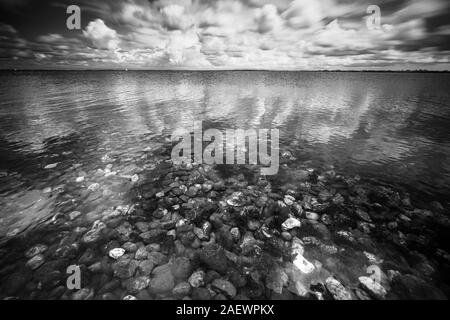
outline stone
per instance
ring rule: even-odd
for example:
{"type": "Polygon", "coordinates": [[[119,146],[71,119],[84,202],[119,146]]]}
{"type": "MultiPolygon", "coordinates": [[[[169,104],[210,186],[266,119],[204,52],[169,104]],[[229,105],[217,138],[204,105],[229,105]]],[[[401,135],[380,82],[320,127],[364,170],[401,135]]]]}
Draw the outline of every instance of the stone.
{"type": "Polygon", "coordinates": [[[75,181],[78,183],[80,183],[84,181],[86,179],[84,177],[80,176],[81,177],[77,177],[75,181]]]}
{"type": "Polygon", "coordinates": [[[359,218],[360,218],[364,221],[368,222],[372,222],[372,221],[368,213],[358,208],[355,211],[355,212],[359,218]]]}
{"type": "Polygon", "coordinates": [[[358,278],[358,279],[363,289],[372,296],[377,299],[384,299],[387,293],[386,289],[379,283],[372,278],[364,276],[362,276],[358,278]]]}
{"type": "Polygon", "coordinates": [[[153,272],[154,277],[151,279],[149,287],[150,292],[157,294],[165,294],[170,293],[173,289],[175,285],[175,280],[173,274],[172,276],[171,268],[170,264],[165,264],[154,269],[153,272]]]}
{"type": "Polygon", "coordinates": [[[210,239],[208,238],[210,237],[206,235],[203,229],[196,227],[193,230],[194,234],[196,235],[198,239],[202,241],[210,239]]]}
{"type": "Polygon", "coordinates": [[[307,211],[306,214],[306,218],[309,220],[315,221],[319,220],[319,215],[317,213],[309,211],[307,211]]]}
{"type": "Polygon", "coordinates": [[[137,267],[137,272],[142,275],[146,275],[146,276],[150,275],[155,265],[155,263],[151,260],[146,260],[139,262],[139,264],[137,267]]]}
{"type": "Polygon", "coordinates": [[[284,199],[283,200],[286,205],[290,206],[294,204],[295,200],[295,198],[293,196],[289,195],[285,195],[284,199]]]}
{"type": "Polygon", "coordinates": [[[315,268],[314,265],[305,258],[300,254],[297,254],[297,255],[293,262],[294,266],[296,267],[302,272],[306,274],[308,274],[314,271],[315,268]]]}
{"type": "Polygon", "coordinates": [[[45,261],[45,259],[43,255],[41,254],[37,254],[27,261],[26,266],[34,270],[38,269],[45,261]]]}
{"type": "Polygon", "coordinates": [[[172,293],[175,297],[180,298],[187,296],[191,293],[191,285],[187,282],[181,282],[173,288],[172,293]]]}
{"type": "Polygon", "coordinates": [[[135,259],[138,260],[143,260],[147,259],[148,255],[147,248],[142,246],[143,247],[139,247],[135,254],[135,259]]]}
{"type": "Polygon", "coordinates": [[[217,289],[221,292],[225,294],[226,296],[230,298],[234,298],[236,295],[236,289],[232,283],[226,280],[220,279],[215,279],[211,284],[212,287],[217,289]]]}
{"type": "Polygon", "coordinates": [[[91,300],[94,296],[94,290],[89,288],[82,288],[74,293],[72,296],[72,300],[91,300]]]}
{"type": "Polygon", "coordinates": [[[260,228],[261,224],[259,221],[255,220],[249,220],[247,224],[248,229],[252,231],[255,231],[260,228]]]}
{"type": "Polygon", "coordinates": [[[301,226],[301,224],[300,220],[291,217],[284,221],[282,225],[282,229],[285,231],[290,230],[294,228],[297,228],[301,226]]]}
{"type": "Polygon", "coordinates": [[[166,234],[166,231],[162,229],[154,229],[140,234],[139,237],[146,243],[150,243],[157,242],[162,240],[166,234]]]}
{"type": "Polygon", "coordinates": [[[287,241],[290,241],[292,238],[292,236],[289,232],[285,231],[281,233],[282,238],[287,241]]]}
{"type": "Polygon", "coordinates": [[[211,269],[216,271],[222,274],[226,274],[228,264],[226,255],[224,249],[219,245],[214,243],[207,246],[202,249],[198,254],[200,261],[211,269]]]}
{"type": "Polygon", "coordinates": [[[38,244],[29,249],[25,254],[25,255],[27,258],[31,258],[39,254],[41,254],[48,250],[47,249],[49,247],[43,244],[38,244]]]}
{"type": "Polygon", "coordinates": [[[141,277],[134,278],[129,280],[127,287],[130,292],[134,294],[136,294],[145,289],[149,286],[150,282],[150,278],[147,276],[139,276],[141,277]]]}
{"type": "Polygon", "coordinates": [[[72,221],[76,219],[80,216],[82,215],[82,213],[78,211],[74,211],[70,213],[69,214],[69,219],[72,221]]]}
{"type": "Polygon", "coordinates": [[[350,292],[337,280],[332,277],[330,277],[326,279],[325,284],[326,287],[335,300],[352,300],[352,296],[350,292]]]}
{"type": "Polygon", "coordinates": [[[127,295],[121,300],[138,300],[135,296],[131,295],[127,295]]]}
{"type": "Polygon", "coordinates": [[[184,280],[188,278],[192,271],[192,267],[189,259],[185,257],[176,257],[172,262],[171,267],[171,271],[174,277],[179,280],[184,280]]]}
{"type": "Polygon", "coordinates": [[[241,237],[241,235],[239,229],[240,228],[235,227],[230,230],[230,234],[231,234],[235,241],[239,241],[241,237]]]}
{"type": "Polygon", "coordinates": [[[135,273],[138,266],[138,262],[135,260],[120,260],[120,258],[117,262],[112,265],[112,269],[114,273],[114,277],[115,276],[119,278],[124,279],[132,277],[135,273]]]}
{"type": "Polygon", "coordinates": [[[235,207],[240,207],[245,205],[245,203],[243,197],[243,193],[241,192],[234,192],[226,201],[228,205],[235,207]]]}
{"type": "Polygon", "coordinates": [[[53,164],[49,164],[44,167],[44,169],[53,169],[57,167],[58,163],[51,163],[53,164]]]}
{"type": "Polygon", "coordinates": [[[202,286],[205,282],[205,272],[201,270],[200,270],[193,273],[192,274],[189,278],[188,281],[191,286],[195,288],[202,286]]]}
{"type": "Polygon", "coordinates": [[[116,260],[125,254],[125,249],[121,248],[114,248],[109,251],[109,257],[116,260]]]}
{"type": "Polygon", "coordinates": [[[201,287],[199,288],[194,288],[192,291],[192,299],[197,300],[211,300],[211,294],[209,290],[205,288],[201,287]]]}

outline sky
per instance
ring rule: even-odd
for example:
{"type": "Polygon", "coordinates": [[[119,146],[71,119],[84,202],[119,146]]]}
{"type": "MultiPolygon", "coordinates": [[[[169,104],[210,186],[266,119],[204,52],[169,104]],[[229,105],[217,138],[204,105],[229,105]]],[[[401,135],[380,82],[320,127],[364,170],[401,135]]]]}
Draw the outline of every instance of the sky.
{"type": "Polygon", "coordinates": [[[288,70],[404,70],[409,69],[450,70],[450,1],[445,0],[198,0],[25,0],[0,0],[0,69],[143,69],[218,70],[241,69],[288,70]],[[66,22],[70,15],[66,12],[68,5],[78,5],[81,13],[81,29],[68,30],[66,22]],[[376,12],[367,9],[374,5],[380,9],[380,19],[376,20],[376,12]]]}

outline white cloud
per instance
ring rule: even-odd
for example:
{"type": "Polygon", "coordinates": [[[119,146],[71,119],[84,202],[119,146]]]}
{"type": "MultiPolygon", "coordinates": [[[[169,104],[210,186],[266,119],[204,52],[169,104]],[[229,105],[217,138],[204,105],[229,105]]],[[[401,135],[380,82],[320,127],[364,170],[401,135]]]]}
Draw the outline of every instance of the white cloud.
{"type": "Polygon", "coordinates": [[[100,49],[106,49],[113,50],[117,48],[119,43],[117,32],[106,25],[103,20],[99,19],[90,22],[87,26],[85,31],[83,31],[83,35],[87,38],[90,39],[95,46],[100,49]]]}

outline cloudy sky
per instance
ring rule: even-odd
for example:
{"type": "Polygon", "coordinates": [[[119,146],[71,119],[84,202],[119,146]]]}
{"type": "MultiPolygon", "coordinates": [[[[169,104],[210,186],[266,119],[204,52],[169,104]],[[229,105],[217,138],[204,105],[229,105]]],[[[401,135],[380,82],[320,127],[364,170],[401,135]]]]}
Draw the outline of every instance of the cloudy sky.
{"type": "Polygon", "coordinates": [[[338,69],[413,69],[450,70],[450,9],[448,0],[203,0],[77,0],[0,0],[0,69],[202,69],[256,69],[299,70],[338,69]],[[81,29],[69,30],[66,25],[67,15],[66,10],[71,3],[81,7],[81,29]],[[379,28],[367,28],[368,5],[376,5],[382,10],[379,28]]]}

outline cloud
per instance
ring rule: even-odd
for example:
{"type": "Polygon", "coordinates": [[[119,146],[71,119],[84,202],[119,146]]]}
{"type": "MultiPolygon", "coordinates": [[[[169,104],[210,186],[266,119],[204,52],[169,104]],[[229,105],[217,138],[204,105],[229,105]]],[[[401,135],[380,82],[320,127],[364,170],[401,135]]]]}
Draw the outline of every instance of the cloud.
{"type": "Polygon", "coordinates": [[[119,43],[117,32],[106,25],[103,20],[99,19],[90,22],[87,26],[85,31],[83,31],[83,35],[87,38],[90,39],[95,46],[100,49],[106,49],[113,50],[117,48],[119,43]]]}
{"type": "Polygon", "coordinates": [[[17,60],[40,58],[40,65],[45,61],[103,68],[151,68],[232,69],[236,68],[281,69],[378,68],[381,67],[400,69],[413,64],[447,68],[450,47],[444,43],[450,37],[448,19],[443,19],[442,15],[447,5],[444,0],[379,0],[382,24],[378,30],[368,30],[365,20],[367,6],[373,2],[369,0],[212,0],[155,0],[125,0],[121,2],[100,0],[93,3],[87,0],[80,0],[83,9],[92,20],[82,32],[67,33],[67,30],[56,30],[30,39],[19,34],[14,26],[0,24],[0,45],[3,56],[15,56],[17,60]]]}

